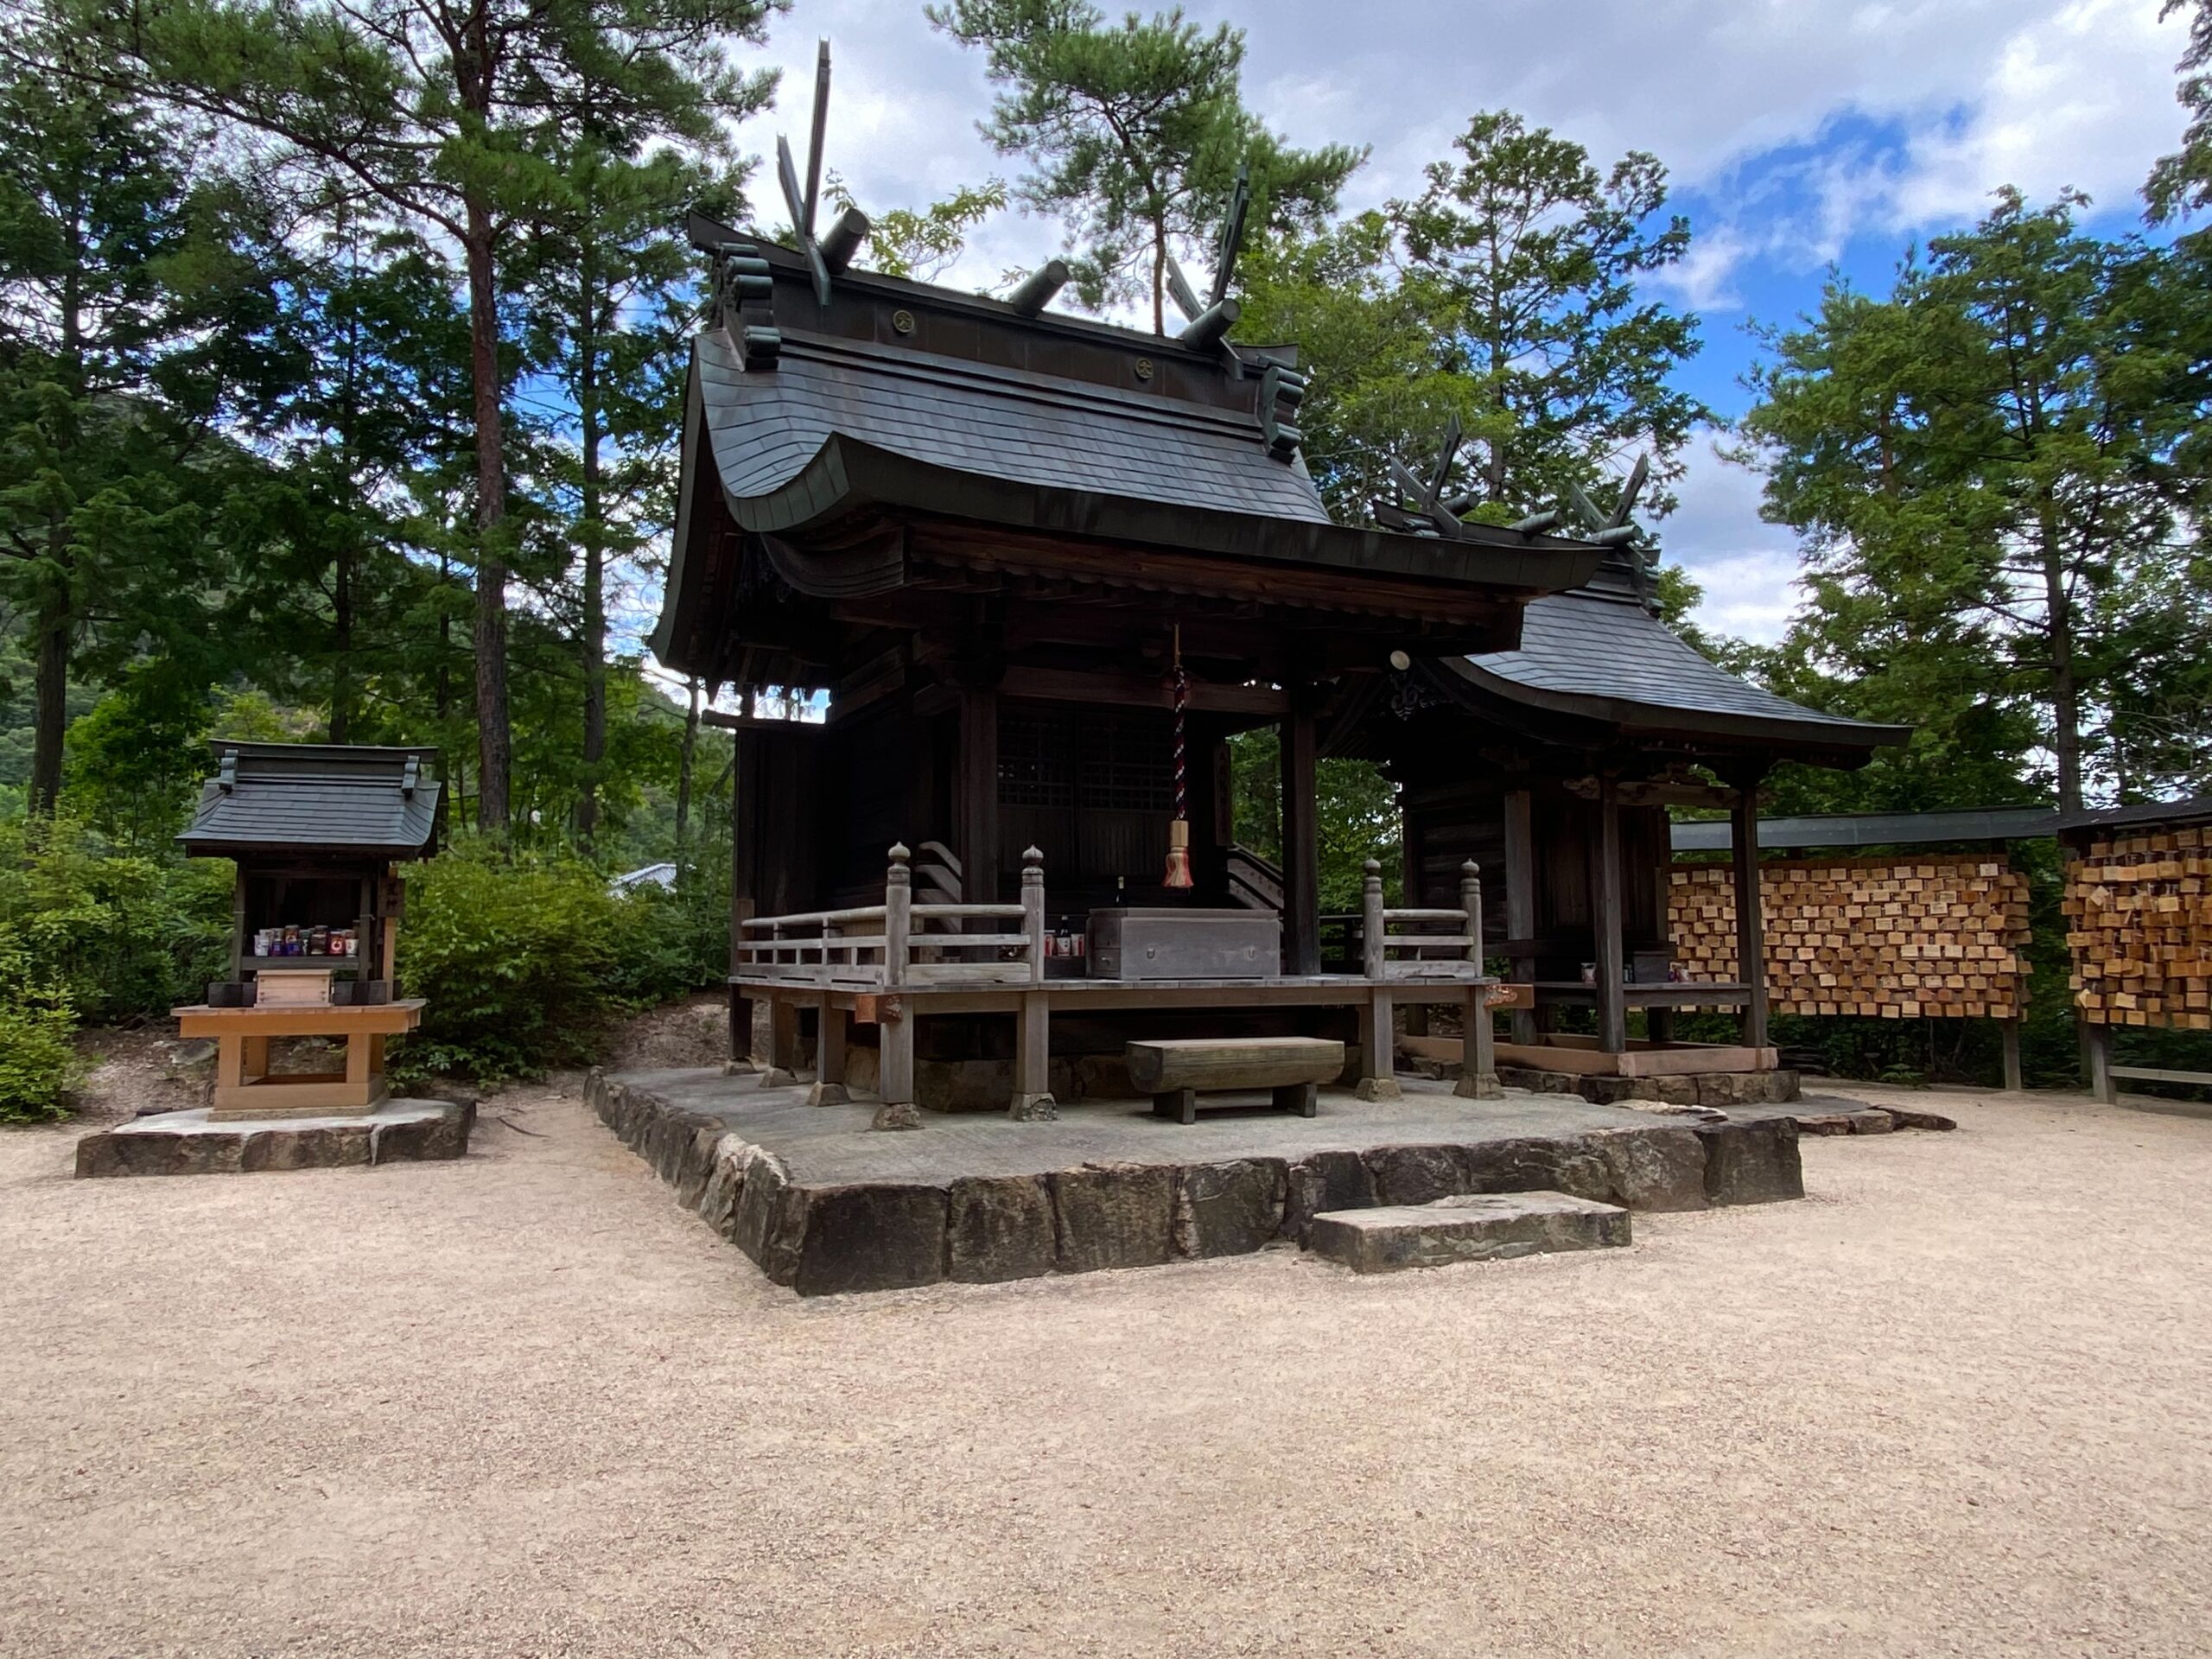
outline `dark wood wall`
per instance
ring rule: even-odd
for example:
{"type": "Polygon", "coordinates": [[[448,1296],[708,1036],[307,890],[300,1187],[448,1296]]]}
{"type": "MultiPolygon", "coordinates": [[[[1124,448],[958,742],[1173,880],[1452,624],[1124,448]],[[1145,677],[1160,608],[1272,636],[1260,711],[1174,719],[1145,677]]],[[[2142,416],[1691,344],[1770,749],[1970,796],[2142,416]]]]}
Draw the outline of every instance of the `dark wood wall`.
{"type": "MultiPolygon", "coordinates": [[[[1409,791],[1404,811],[1409,874],[1418,880],[1421,906],[1447,907],[1458,904],[1460,865],[1471,857],[1482,867],[1486,939],[1497,944],[1508,938],[1507,779],[1501,775],[1455,787],[1409,791]]],[[[1532,892],[1535,938],[1558,941],[1567,948],[1548,954],[1587,961],[1592,945],[1592,851],[1598,835],[1599,804],[1567,791],[1555,779],[1528,779],[1533,847],[1532,892]]],[[[1624,807],[1619,810],[1625,948],[1653,948],[1665,944],[1664,905],[1671,854],[1669,814],[1663,807],[1624,807]]]]}

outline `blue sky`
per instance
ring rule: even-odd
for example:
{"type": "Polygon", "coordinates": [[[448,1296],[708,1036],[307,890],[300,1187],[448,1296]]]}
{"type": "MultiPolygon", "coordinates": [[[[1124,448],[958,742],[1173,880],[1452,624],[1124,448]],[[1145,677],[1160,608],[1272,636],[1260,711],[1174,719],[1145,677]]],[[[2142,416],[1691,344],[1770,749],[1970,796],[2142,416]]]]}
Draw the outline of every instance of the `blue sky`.
{"type": "MultiPolygon", "coordinates": [[[[1186,0],[1189,16],[1247,31],[1247,100],[1296,143],[1363,143],[1373,155],[1346,197],[1354,208],[1410,193],[1476,110],[1508,107],[1584,143],[1601,162],[1634,147],[1666,162],[1697,241],[1666,296],[1700,315],[1707,346],[1681,379],[1726,417],[1745,405],[1738,380],[1756,355],[1745,323],[1785,321],[1814,305],[1832,263],[1864,287],[1883,288],[1907,242],[1974,221],[1998,186],[2013,182],[2037,200],[2070,185],[2095,198],[2097,226],[2115,232],[2138,223],[2137,190],[2153,157],[2175,146],[2183,118],[2172,97],[2183,20],[2159,21],[2160,0],[1496,0],[1478,6],[1433,0],[1186,0]]],[[[918,0],[797,0],[757,59],[785,67],[780,107],[743,135],[750,149],[768,153],[779,129],[803,143],[817,37],[830,38],[836,66],[827,157],[865,207],[918,207],[988,176],[1014,177],[1019,161],[994,155],[974,128],[990,96],[978,59],[928,29],[918,0]]],[[[1707,590],[1700,621],[1738,636],[1774,639],[1795,602],[1796,553],[1789,533],[1759,520],[1758,478],[1719,459],[1701,438],[1665,543],[1707,590]]],[[[947,282],[983,287],[1009,266],[1031,267],[1059,245],[1056,226],[1009,212],[984,227],[947,282]]]]}

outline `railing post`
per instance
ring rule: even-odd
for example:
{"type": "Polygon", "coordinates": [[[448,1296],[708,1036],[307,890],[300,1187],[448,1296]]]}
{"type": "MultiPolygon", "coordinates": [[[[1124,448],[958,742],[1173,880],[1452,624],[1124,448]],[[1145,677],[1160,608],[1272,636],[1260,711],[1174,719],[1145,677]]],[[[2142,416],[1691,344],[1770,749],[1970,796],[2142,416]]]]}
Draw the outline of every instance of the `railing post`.
{"type": "Polygon", "coordinates": [[[1057,1104],[1051,1092],[1049,1049],[1049,997],[1045,989],[1045,893],[1041,850],[1033,845],[1024,850],[1020,885],[1020,899],[1031,989],[1021,995],[1016,1018],[1016,1059],[1014,1085],[1007,1116],[1017,1122],[1056,1120],[1057,1104]]]}
{"type": "Polygon", "coordinates": [[[1454,1092],[1464,1098],[1502,1098],[1503,1090],[1496,1072],[1493,1016],[1484,977],[1483,901],[1478,863],[1470,859],[1462,864],[1460,890],[1467,938],[1465,959],[1474,968],[1476,982],[1469,988],[1465,1006],[1461,1074],[1454,1092]]]}
{"type": "Polygon", "coordinates": [[[1370,982],[1380,982],[1385,978],[1387,961],[1383,893],[1379,861],[1371,858],[1365,861],[1363,899],[1363,973],[1370,982]]]}
{"type": "Polygon", "coordinates": [[[887,871],[885,913],[884,982],[887,988],[895,988],[904,984],[909,957],[912,900],[912,878],[909,850],[902,844],[895,843],[890,849],[890,864],[887,871]]]}
{"type": "Polygon", "coordinates": [[[1465,960],[1476,966],[1479,977],[1484,958],[1483,939],[1483,899],[1478,863],[1470,859],[1461,866],[1460,893],[1469,943],[1465,950],[1465,960]]]}
{"type": "Polygon", "coordinates": [[[912,900],[911,853],[902,843],[892,846],[886,891],[884,985],[886,995],[880,999],[879,1090],[881,1102],[871,1126],[880,1130],[920,1128],[915,1090],[913,1015],[903,990],[908,962],[912,900]]]}
{"type": "Polygon", "coordinates": [[[1033,844],[1024,850],[1020,885],[1020,898],[1031,984],[1041,984],[1045,980],[1045,897],[1042,851],[1033,844]]]}

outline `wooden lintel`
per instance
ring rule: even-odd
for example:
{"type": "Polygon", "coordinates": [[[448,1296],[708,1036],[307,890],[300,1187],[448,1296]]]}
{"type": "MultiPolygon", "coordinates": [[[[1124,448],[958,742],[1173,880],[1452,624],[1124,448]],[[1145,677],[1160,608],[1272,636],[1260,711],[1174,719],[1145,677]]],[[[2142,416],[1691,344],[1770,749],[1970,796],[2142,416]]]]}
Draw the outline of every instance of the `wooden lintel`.
{"type": "MultiPolygon", "coordinates": [[[[1080,671],[1017,666],[1008,669],[1000,688],[1005,696],[1035,700],[1172,708],[1173,692],[1166,681],[1139,675],[1090,673],[1080,671]]],[[[1264,685],[1233,685],[1193,680],[1189,686],[1189,708],[1200,712],[1280,715],[1289,708],[1288,696],[1279,688],[1264,685]]]]}
{"type": "Polygon", "coordinates": [[[722,729],[785,732],[820,732],[823,728],[823,721],[768,718],[709,709],[702,712],[701,718],[703,724],[722,729]]]}
{"type": "MultiPolygon", "coordinates": [[[[1722,785],[1672,780],[1624,780],[1616,785],[1615,796],[1621,805],[1729,809],[1736,804],[1739,791],[1722,785]]],[[[1586,800],[1599,800],[1602,787],[1600,779],[1593,775],[1566,779],[1561,785],[1567,793],[1586,800]]]]}

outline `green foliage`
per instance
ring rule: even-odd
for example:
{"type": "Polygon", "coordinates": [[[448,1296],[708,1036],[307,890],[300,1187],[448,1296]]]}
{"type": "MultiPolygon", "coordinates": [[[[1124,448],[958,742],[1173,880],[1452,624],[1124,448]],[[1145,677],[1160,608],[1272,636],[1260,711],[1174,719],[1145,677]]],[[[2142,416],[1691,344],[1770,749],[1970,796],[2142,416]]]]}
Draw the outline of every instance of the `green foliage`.
{"type": "Polygon", "coordinates": [[[66,816],[0,823],[0,965],[19,996],[34,995],[69,1008],[89,1023],[114,1024],[158,1014],[181,1001],[197,1001],[207,981],[222,976],[226,968],[230,919],[231,867],[220,861],[163,863],[148,856],[118,852],[99,834],[66,816]]]}
{"type": "Polygon", "coordinates": [[[1988,804],[2031,792],[2078,808],[2093,784],[2124,795],[2200,785],[2211,769],[2202,641],[2212,631],[2212,567],[2193,539],[2199,462],[2191,453],[2205,410],[2202,288],[2189,254],[2081,233],[2072,196],[2037,210],[2010,192],[1975,230],[1931,242],[1927,260],[1907,263],[1886,301],[1835,284],[1806,327],[1775,335],[1745,429],[1768,475],[1767,512],[1803,537],[1810,601],[1786,645],[1766,660],[1777,689],[1839,711],[1920,725],[1913,752],[1879,762],[1913,804],[1988,804]]]}
{"type": "Polygon", "coordinates": [[[1478,113],[1454,143],[1457,156],[1430,164],[1422,196],[1390,206],[1410,266],[1408,275],[1437,321],[1433,358],[1442,392],[1483,455],[1475,470],[1478,497],[1500,523],[1562,502],[1570,486],[1590,491],[1636,451],[1649,454],[1656,482],[1645,513],[1661,518],[1672,504],[1665,486],[1681,474],[1680,450],[1709,410],[1670,384],[1672,373],[1699,350],[1696,320],[1638,295],[1637,283],[1677,264],[1690,247],[1688,221],[1675,214],[1655,234],[1645,229],[1667,203],[1666,171],[1653,156],[1632,151],[1601,173],[1583,147],[1507,111],[1478,113]]]}
{"type": "Polygon", "coordinates": [[[2181,149],[2159,158],[2153,167],[2143,189],[2152,221],[2164,223],[2198,213],[2212,204],[2212,0],[2163,0],[2159,14],[2161,22],[2180,10],[2190,12],[2189,39],[2177,67],[2181,76],[2175,96],[2190,114],[2181,149]]]}
{"type": "Polygon", "coordinates": [[[1088,0],[951,0],[924,8],[932,24],[964,45],[985,50],[990,79],[1002,89],[980,131],[1001,154],[1026,156],[1033,167],[1018,188],[1026,203],[1065,221],[1077,259],[1077,290],[1090,306],[1148,297],[1155,332],[1165,329],[1166,261],[1205,245],[1217,233],[1239,164],[1251,167],[1255,227],[1313,226],[1334,208],[1340,187],[1364,159],[1365,151],[1338,145],[1306,152],[1289,147],[1243,105],[1240,92],[1244,35],[1224,23],[1208,32],[1174,9],[1145,18],[1132,11],[1114,25],[1088,0]]]}
{"type": "Polygon", "coordinates": [[[409,871],[398,969],[406,994],[428,999],[423,1024],[394,1054],[394,1072],[404,1079],[451,1072],[487,1082],[588,1061],[613,1018],[719,981],[727,970],[727,906],[702,885],[671,896],[654,890],[628,897],[611,894],[602,875],[588,865],[563,856],[504,859],[481,842],[464,844],[409,871]],[[708,944],[709,918],[720,917],[708,944]]]}
{"type": "MultiPolygon", "coordinates": [[[[1320,909],[1325,914],[1357,912],[1363,903],[1365,861],[1371,858],[1382,862],[1386,896],[1392,903],[1402,902],[1402,838],[1395,788],[1371,762],[1353,759],[1324,758],[1316,766],[1317,828],[1320,909]]],[[[1236,734],[1230,741],[1234,835],[1237,844],[1278,865],[1282,856],[1279,738],[1275,728],[1262,727],[1236,734]]]]}
{"type": "Polygon", "coordinates": [[[72,1040],[75,1018],[66,1003],[40,1001],[10,989],[11,963],[0,956],[0,1123],[33,1122],[64,1116],[66,1098],[81,1071],[72,1040]]]}
{"type": "MultiPolygon", "coordinates": [[[[980,186],[960,188],[950,196],[919,210],[894,208],[873,215],[864,255],[868,266],[883,274],[925,282],[936,280],[964,251],[969,233],[994,213],[1003,211],[1010,201],[1007,185],[995,177],[980,186]]],[[[842,179],[833,170],[825,181],[830,201],[842,210],[858,205],[842,179]]]]}

